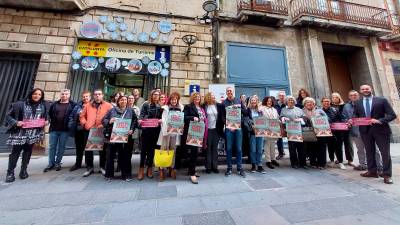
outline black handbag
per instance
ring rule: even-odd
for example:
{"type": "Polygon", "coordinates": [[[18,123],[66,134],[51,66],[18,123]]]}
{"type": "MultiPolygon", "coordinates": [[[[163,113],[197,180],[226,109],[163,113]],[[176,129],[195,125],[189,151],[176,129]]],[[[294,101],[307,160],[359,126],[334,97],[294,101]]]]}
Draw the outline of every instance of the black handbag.
{"type": "Polygon", "coordinates": [[[306,142],[317,142],[318,140],[313,128],[311,127],[303,127],[302,129],[303,141],[306,142]]]}
{"type": "Polygon", "coordinates": [[[243,124],[245,131],[250,133],[253,134],[254,134],[253,125],[253,123],[251,119],[249,118],[251,117],[245,116],[243,119],[243,124]]]}

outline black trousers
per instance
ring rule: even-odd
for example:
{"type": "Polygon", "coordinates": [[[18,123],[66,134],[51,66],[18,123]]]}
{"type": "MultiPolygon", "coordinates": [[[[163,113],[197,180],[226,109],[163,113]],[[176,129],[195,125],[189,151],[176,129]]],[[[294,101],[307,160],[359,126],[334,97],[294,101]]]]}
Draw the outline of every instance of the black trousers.
{"type": "MultiPolygon", "coordinates": [[[[105,169],[106,159],[106,157],[107,143],[104,143],[102,151],[98,151],[99,153],[99,160],[100,168],[101,168],[105,169]]],[[[94,166],[94,152],[92,151],[85,151],[85,159],[86,167],[89,168],[93,168],[94,166]]],[[[84,144],[86,147],[86,143],[90,132],[85,130],[84,133],[85,140],[84,144]]]]}
{"type": "Polygon", "coordinates": [[[187,145],[185,145],[186,150],[189,154],[188,174],[190,176],[194,176],[196,172],[196,166],[198,153],[198,149],[199,147],[187,145]]]}
{"type": "Polygon", "coordinates": [[[339,131],[333,131],[333,137],[328,138],[328,150],[330,161],[334,161],[335,154],[339,163],[343,163],[343,151],[342,147],[343,143],[343,132],[339,131]]]}
{"type": "Polygon", "coordinates": [[[343,131],[343,140],[345,152],[346,160],[352,162],[353,162],[354,156],[354,151],[352,143],[350,139],[350,133],[349,131],[345,131],[344,133],[343,131]]]}
{"type": "Polygon", "coordinates": [[[283,155],[284,153],[283,142],[282,138],[280,138],[277,140],[277,144],[278,150],[279,155],[283,155]]]}
{"type": "Polygon", "coordinates": [[[26,144],[22,145],[15,145],[12,147],[12,151],[10,155],[9,156],[8,171],[6,172],[11,173],[13,173],[18,161],[19,155],[20,157],[21,152],[23,152],[22,155],[21,169],[27,169],[27,167],[28,165],[32,154],[33,144],[26,144]]]}
{"type": "Polygon", "coordinates": [[[301,167],[306,166],[306,158],[303,147],[303,143],[301,142],[296,142],[290,141],[288,142],[289,148],[290,158],[291,166],[297,166],[301,167]]]}
{"type": "Polygon", "coordinates": [[[309,153],[310,161],[310,165],[312,166],[321,167],[325,167],[326,165],[326,159],[327,143],[327,138],[323,137],[317,137],[318,141],[316,142],[308,142],[306,146],[307,146],[309,153]]]}
{"type": "Polygon", "coordinates": [[[140,167],[144,167],[146,164],[148,168],[153,166],[154,155],[155,149],[157,146],[157,142],[160,131],[160,130],[159,126],[158,128],[144,128],[142,131],[142,137],[141,135],[142,141],[142,146],[140,156],[140,167]]]}
{"type": "Polygon", "coordinates": [[[207,145],[206,164],[206,169],[217,169],[218,167],[218,148],[219,136],[216,129],[208,129],[207,145]]]}
{"type": "Polygon", "coordinates": [[[82,165],[83,156],[85,148],[85,145],[87,141],[88,140],[84,138],[86,137],[87,138],[85,135],[85,131],[83,130],[78,130],[76,131],[75,132],[75,136],[74,134],[75,139],[76,153],[76,160],[75,165],[80,166],[82,165]]]}
{"type": "Polygon", "coordinates": [[[185,149],[182,146],[182,145],[178,146],[177,147],[175,153],[175,160],[174,169],[180,169],[182,166],[182,159],[184,154],[183,150],[185,149]]]}
{"type": "Polygon", "coordinates": [[[114,144],[108,144],[106,159],[106,173],[105,177],[111,178],[114,177],[114,160],[116,156],[117,152],[118,154],[118,164],[120,168],[121,172],[121,178],[124,179],[128,178],[132,178],[132,165],[131,163],[132,151],[133,150],[129,149],[128,144],[116,143],[114,144]]]}
{"type": "Polygon", "coordinates": [[[377,145],[381,154],[383,167],[383,172],[382,170],[384,176],[392,176],[392,164],[390,152],[390,134],[386,134],[382,133],[374,132],[374,130],[369,129],[367,133],[361,133],[361,137],[364,143],[366,151],[367,165],[369,173],[377,173],[377,165],[375,155],[376,149],[376,145],[377,145]]]}

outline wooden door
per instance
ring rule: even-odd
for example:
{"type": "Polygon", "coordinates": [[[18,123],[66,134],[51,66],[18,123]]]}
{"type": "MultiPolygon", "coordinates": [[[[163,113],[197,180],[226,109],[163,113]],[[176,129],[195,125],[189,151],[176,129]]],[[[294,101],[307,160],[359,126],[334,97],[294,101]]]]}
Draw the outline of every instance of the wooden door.
{"type": "Polygon", "coordinates": [[[338,53],[329,52],[325,52],[325,58],[326,66],[330,87],[331,92],[339,92],[343,99],[347,99],[348,91],[352,90],[353,88],[350,71],[347,63],[346,56],[342,54],[338,53]]]}

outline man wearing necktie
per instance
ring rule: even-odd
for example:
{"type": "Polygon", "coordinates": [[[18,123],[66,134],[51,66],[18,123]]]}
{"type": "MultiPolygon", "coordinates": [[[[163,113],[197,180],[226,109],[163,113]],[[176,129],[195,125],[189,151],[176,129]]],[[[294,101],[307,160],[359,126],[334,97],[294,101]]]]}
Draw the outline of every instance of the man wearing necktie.
{"type": "Polygon", "coordinates": [[[392,175],[392,166],[390,152],[390,142],[391,130],[389,124],[392,121],[397,117],[393,109],[389,103],[385,98],[373,96],[371,86],[367,85],[362,85],[360,88],[360,93],[362,94],[362,98],[355,102],[354,109],[353,118],[369,118],[370,120],[368,126],[359,126],[360,133],[366,149],[367,162],[368,172],[362,173],[361,177],[374,177],[378,178],[377,165],[375,157],[376,145],[377,145],[381,153],[383,164],[383,171],[382,175],[384,178],[384,183],[389,184],[393,184],[392,175]]]}

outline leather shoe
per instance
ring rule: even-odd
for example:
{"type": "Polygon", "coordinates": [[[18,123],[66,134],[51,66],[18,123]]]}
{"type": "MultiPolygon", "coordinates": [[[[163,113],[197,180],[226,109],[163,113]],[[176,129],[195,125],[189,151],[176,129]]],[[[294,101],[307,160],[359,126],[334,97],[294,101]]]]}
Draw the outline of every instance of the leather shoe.
{"type": "Polygon", "coordinates": [[[392,178],[388,176],[384,176],[384,183],[387,184],[393,184],[393,182],[392,178]]]}
{"type": "Polygon", "coordinates": [[[378,174],[376,173],[365,172],[365,173],[360,174],[360,176],[370,178],[379,178],[378,174]]]}
{"type": "Polygon", "coordinates": [[[14,173],[8,173],[6,177],[6,178],[5,182],[8,183],[14,182],[15,180],[15,178],[14,173]]]}
{"type": "Polygon", "coordinates": [[[21,169],[20,174],[19,175],[20,179],[25,179],[29,177],[29,174],[28,174],[26,169],[21,169]]]}
{"type": "Polygon", "coordinates": [[[68,170],[71,172],[77,170],[81,168],[81,166],[74,164],[76,165],[74,165],[68,170]]]}
{"type": "Polygon", "coordinates": [[[54,165],[49,165],[42,171],[44,172],[48,172],[53,169],[54,169],[54,165]]]}

